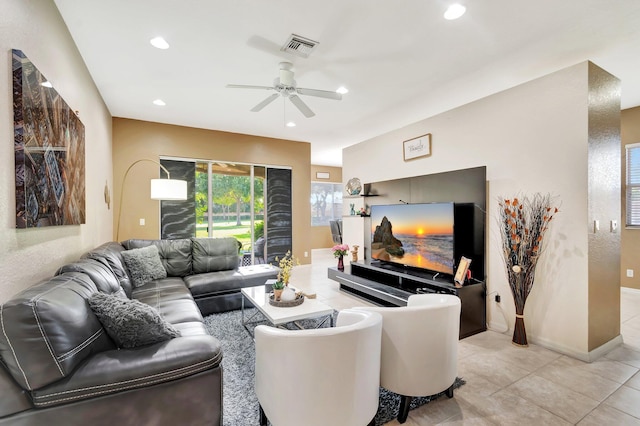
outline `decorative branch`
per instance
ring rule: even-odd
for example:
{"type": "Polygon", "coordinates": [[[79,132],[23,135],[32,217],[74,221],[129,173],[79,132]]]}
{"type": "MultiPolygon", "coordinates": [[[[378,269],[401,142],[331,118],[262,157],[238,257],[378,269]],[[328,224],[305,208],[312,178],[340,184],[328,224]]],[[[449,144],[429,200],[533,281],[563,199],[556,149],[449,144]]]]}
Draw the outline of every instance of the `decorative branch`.
{"type": "MultiPolygon", "coordinates": [[[[545,248],[545,242],[544,237],[555,214],[559,212],[557,207],[552,206],[552,198],[550,194],[535,193],[531,198],[525,196],[520,200],[516,198],[511,199],[499,198],[500,215],[499,219],[502,241],[502,252],[505,263],[507,276],[515,305],[517,319],[522,319],[525,303],[533,287],[535,276],[536,266],[545,248]]],[[[520,330],[516,330],[517,334],[524,333],[524,327],[520,330]]]]}

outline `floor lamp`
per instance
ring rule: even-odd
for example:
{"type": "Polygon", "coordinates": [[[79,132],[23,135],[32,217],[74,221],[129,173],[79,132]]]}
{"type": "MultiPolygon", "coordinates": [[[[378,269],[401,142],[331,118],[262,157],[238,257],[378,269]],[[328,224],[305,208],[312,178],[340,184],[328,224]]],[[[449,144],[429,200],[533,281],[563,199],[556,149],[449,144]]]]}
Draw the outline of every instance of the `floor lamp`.
{"type": "Polygon", "coordinates": [[[160,162],[150,159],[140,159],[131,164],[126,171],[123,178],[120,191],[117,232],[116,237],[116,241],[119,241],[119,233],[121,218],[123,194],[126,179],[131,169],[137,164],[144,161],[152,162],[160,166],[167,174],[167,179],[151,179],[150,192],[150,198],[153,200],[187,200],[187,182],[184,180],[170,179],[170,173],[160,162]]]}

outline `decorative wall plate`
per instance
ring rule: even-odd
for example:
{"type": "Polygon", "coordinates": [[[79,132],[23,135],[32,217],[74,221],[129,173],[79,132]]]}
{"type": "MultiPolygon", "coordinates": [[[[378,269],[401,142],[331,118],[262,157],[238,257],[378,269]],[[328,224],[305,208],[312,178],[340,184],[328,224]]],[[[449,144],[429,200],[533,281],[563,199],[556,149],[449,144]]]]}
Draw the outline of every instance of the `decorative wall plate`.
{"type": "Polygon", "coordinates": [[[349,195],[359,195],[362,189],[361,181],[357,178],[351,178],[347,183],[345,187],[346,191],[349,195]]]}

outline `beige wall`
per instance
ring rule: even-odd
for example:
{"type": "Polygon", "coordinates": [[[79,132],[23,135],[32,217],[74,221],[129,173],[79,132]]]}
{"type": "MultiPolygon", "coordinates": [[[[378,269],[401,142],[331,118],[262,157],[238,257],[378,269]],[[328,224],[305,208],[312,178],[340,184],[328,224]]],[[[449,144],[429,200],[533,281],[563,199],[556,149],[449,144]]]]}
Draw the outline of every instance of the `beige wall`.
{"type": "Polygon", "coordinates": [[[0,19],[0,130],[2,137],[0,148],[0,251],[0,303],[8,299],[19,291],[51,275],[62,265],[78,258],[82,253],[110,239],[112,234],[112,212],[105,203],[103,193],[106,182],[112,189],[111,136],[111,117],[70,35],[53,2],[49,0],[2,0],[0,19]],[[85,128],[85,150],[86,224],[77,226],[62,226],[16,230],[15,225],[15,169],[14,165],[11,60],[11,49],[21,49],[52,84],[71,108],[78,111],[85,128]]]}
{"type": "MultiPolygon", "coordinates": [[[[535,285],[525,307],[525,323],[530,341],[582,359],[594,359],[606,348],[594,350],[592,341],[607,341],[614,345],[621,341],[615,330],[608,329],[605,335],[595,338],[590,333],[590,316],[596,307],[589,303],[591,278],[589,274],[589,237],[591,217],[589,206],[589,91],[591,64],[585,62],[349,147],[343,149],[343,177],[357,176],[365,183],[422,175],[481,166],[487,166],[487,292],[497,292],[503,297],[499,306],[492,298],[487,300],[488,320],[491,328],[497,330],[513,329],[515,310],[504,269],[499,232],[496,228],[498,198],[537,192],[554,194],[562,206],[547,236],[549,245],[537,269],[535,285]],[[432,156],[403,162],[402,141],[432,132],[432,156]]],[[[619,322],[619,286],[613,286],[611,296],[597,306],[608,323],[619,322]]],[[[357,227],[358,221],[347,221],[345,231],[352,242],[364,237],[364,229],[347,229],[357,227]]],[[[618,275],[619,259],[604,266],[608,275],[618,275]]],[[[608,217],[599,217],[600,223],[608,223],[608,217]]],[[[619,99],[619,92],[606,95],[613,97],[619,99]]],[[[610,167],[619,169],[619,161],[610,167]]],[[[620,191],[619,187],[613,189],[614,195],[620,191]]]]}
{"type": "Polygon", "coordinates": [[[626,176],[626,166],[625,147],[626,145],[640,142],[640,107],[635,107],[627,110],[623,110],[621,116],[621,138],[622,144],[621,149],[622,167],[621,182],[622,186],[621,197],[622,211],[620,220],[622,239],[621,262],[621,285],[628,288],[640,289],[640,229],[629,229],[625,228],[626,220],[625,216],[626,208],[626,198],[625,194],[626,188],[625,182],[626,176]],[[634,270],[634,277],[629,279],[626,275],[627,268],[634,270]]]}
{"type": "MultiPolygon", "coordinates": [[[[311,181],[338,183],[342,183],[342,168],[338,167],[311,165],[311,181]],[[329,173],[329,179],[316,179],[316,172],[324,172],[329,173]]],[[[311,228],[311,249],[329,248],[334,245],[329,226],[315,226],[311,228]]]]}
{"type": "MultiPolygon", "coordinates": [[[[158,161],[161,156],[214,160],[275,166],[287,166],[292,168],[293,244],[293,254],[299,258],[301,263],[309,263],[310,257],[304,258],[304,252],[309,253],[311,248],[310,233],[310,145],[306,143],[156,123],[119,118],[113,118],[113,148],[114,206],[116,213],[119,206],[120,188],[125,171],[136,159],[147,158],[158,161]]],[[[138,163],[129,173],[124,194],[122,216],[119,233],[119,240],[135,238],[159,239],[159,202],[149,199],[149,180],[158,177],[158,166],[149,162],[138,163]],[[138,225],[141,218],[145,218],[145,226],[138,225]]],[[[114,237],[116,239],[117,219],[114,215],[114,237]]]]}

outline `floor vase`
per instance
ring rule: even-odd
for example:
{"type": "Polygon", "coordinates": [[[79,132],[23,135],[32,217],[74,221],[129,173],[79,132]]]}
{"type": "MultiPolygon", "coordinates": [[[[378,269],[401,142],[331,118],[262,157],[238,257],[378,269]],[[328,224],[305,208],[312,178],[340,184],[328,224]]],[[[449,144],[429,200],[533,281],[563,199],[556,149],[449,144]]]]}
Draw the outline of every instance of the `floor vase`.
{"type": "Polygon", "coordinates": [[[524,316],[522,314],[516,313],[516,316],[513,335],[512,342],[515,346],[527,347],[528,345],[524,320],[524,316]]]}

